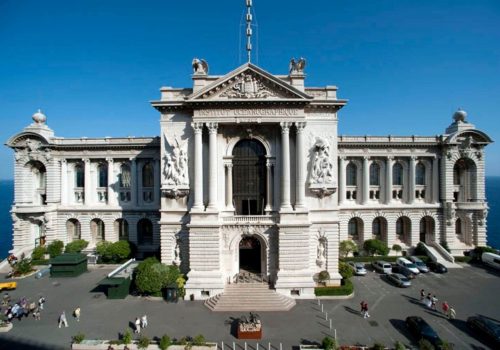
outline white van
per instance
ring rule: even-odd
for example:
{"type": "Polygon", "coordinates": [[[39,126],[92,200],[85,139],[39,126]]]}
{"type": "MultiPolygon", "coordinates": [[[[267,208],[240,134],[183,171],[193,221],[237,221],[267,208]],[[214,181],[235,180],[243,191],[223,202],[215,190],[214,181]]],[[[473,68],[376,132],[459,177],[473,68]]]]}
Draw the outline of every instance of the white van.
{"type": "Polygon", "coordinates": [[[411,262],[405,258],[404,258],[401,257],[396,260],[396,264],[405,268],[406,268],[415,274],[419,274],[420,272],[416,265],[411,262]]]}
{"type": "Polygon", "coordinates": [[[500,269],[500,255],[492,253],[486,252],[482,254],[482,261],[489,266],[498,269],[500,269]]]}

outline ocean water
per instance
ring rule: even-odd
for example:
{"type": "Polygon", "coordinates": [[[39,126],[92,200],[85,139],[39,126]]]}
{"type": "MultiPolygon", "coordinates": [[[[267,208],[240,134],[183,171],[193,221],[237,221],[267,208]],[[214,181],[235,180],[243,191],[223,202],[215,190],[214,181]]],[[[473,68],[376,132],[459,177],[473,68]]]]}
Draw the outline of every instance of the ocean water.
{"type": "MultiPolygon", "coordinates": [[[[0,259],[5,258],[12,247],[12,223],[10,213],[11,206],[13,201],[13,181],[9,180],[0,180],[0,259]]],[[[486,177],[486,189],[487,199],[490,207],[488,217],[488,244],[500,250],[500,177],[486,177]]]]}

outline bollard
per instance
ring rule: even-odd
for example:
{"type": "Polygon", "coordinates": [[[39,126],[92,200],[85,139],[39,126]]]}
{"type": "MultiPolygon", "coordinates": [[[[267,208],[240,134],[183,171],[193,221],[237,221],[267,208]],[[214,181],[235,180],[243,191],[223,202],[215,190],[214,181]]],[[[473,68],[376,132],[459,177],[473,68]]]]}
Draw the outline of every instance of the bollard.
{"type": "Polygon", "coordinates": [[[235,346],[235,342],[233,342],[233,350],[236,350],[235,346]]]}
{"type": "Polygon", "coordinates": [[[337,333],[335,328],[334,333],[334,339],[337,340],[337,333]]]}
{"type": "Polygon", "coordinates": [[[320,300],[318,298],[317,303],[318,301],[318,307],[320,304],[320,300]]]}
{"type": "Polygon", "coordinates": [[[280,350],[282,350],[282,343],[280,343],[280,350]]]}
{"type": "Polygon", "coordinates": [[[323,312],[323,304],[321,304],[321,312],[323,312]]]}
{"type": "Polygon", "coordinates": [[[259,343],[257,342],[256,346],[256,350],[259,350],[259,343]]]}
{"type": "Polygon", "coordinates": [[[325,312],[325,320],[329,319],[328,318],[328,314],[329,313],[325,312]]]}
{"type": "Polygon", "coordinates": [[[329,323],[329,328],[331,331],[332,327],[332,321],[330,318],[329,323]]]}
{"type": "Polygon", "coordinates": [[[221,350],[224,350],[224,343],[222,340],[221,345],[221,350]]]}
{"type": "Polygon", "coordinates": [[[271,344],[269,341],[268,346],[268,350],[271,350],[271,344]]]}
{"type": "Polygon", "coordinates": [[[245,341],[244,346],[244,350],[247,350],[247,344],[245,341]]]}

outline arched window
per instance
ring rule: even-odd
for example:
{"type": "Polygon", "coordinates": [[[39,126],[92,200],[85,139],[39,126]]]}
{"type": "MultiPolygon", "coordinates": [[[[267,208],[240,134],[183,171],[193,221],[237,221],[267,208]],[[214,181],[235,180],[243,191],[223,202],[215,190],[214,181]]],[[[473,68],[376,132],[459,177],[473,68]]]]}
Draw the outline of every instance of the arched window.
{"type": "Polygon", "coordinates": [[[138,243],[141,244],[152,244],[153,242],[153,227],[152,223],[149,219],[145,218],[143,218],[137,223],[138,243]]]}
{"type": "Polygon", "coordinates": [[[416,166],[416,185],[425,185],[425,166],[420,161],[416,166]]]}
{"type": "Polygon", "coordinates": [[[129,227],[127,220],[123,219],[117,219],[114,224],[115,228],[115,232],[119,239],[119,240],[123,240],[128,241],[129,237],[129,230],[128,225],[129,227]]]}
{"type": "Polygon", "coordinates": [[[84,168],[83,164],[79,163],[77,164],[76,164],[74,169],[75,171],[75,187],[79,188],[83,188],[85,184],[84,168]]]}
{"type": "Polygon", "coordinates": [[[380,166],[376,163],[375,162],[370,165],[370,170],[369,168],[370,174],[370,186],[380,186],[380,166]]]}
{"type": "Polygon", "coordinates": [[[31,174],[31,186],[33,193],[33,204],[38,205],[46,205],[46,180],[47,182],[46,173],[46,169],[42,162],[36,161],[30,161],[27,166],[29,167],[31,174]]]}
{"type": "Polygon", "coordinates": [[[395,163],[393,167],[393,185],[402,186],[403,184],[403,166],[399,163],[395,163]]]}
{"type": "Polygon", "coordinates": [[[107,165],[102,163],[100,164],[99,164],[97,168],[98,178],[98,187],[107,187],[108,183],[108,176],[107,165]]]}
{"type": "Polygon", "coordinates": [[[455,223],[455,231],[456,235],[462,235],[462,220],[459,218],[458,217],[455,223]]]}
{"type": "Polygon", "coordinates": [[[351,218],[348,223],[348,234],[349,238],[352,238],[352,240],[358,240],[361,232],[361,223],[359,218],[351,218]]]}
{"type": "Polygon", "coordinates": [[[75,219],[70,219],[66,221],[66,226],[68,241],[72,241],[81,239],[81,225],[79,221],[75,219]]]}
{"type": "Polygon", "coordinates": [[[91,222],[91,232],[95,243],[97,243],[105,240],[105,227],[104,222],[100,219],[93,219],[91,222]]]}
{"type": "Polygon", "coordinates": [[[143,167],[142,172],[142,186],[145,187],[154,187],[154,168],[152,163],[151,162],[147,162],[143,167]]]}
{"type": "Polygon", "coordinates": [[[375,236],[381,236],[382,230],[382,228],[381,219],[378,217],[374,219],[372,225],[372,234],[375,236]]]}
{"type": "Polygon", "coordinates": [[[402,242],[409,243],[410,239],[411,231],[411,221],[408,217],[404,216],[397,218],[396,225],[396,234],[398,239],[402,242]]]}
{"type": "Polygon", "coordinates": [[[357,169],[356,165],[352,162],[351,162],[347,165],[346,172],[346,182],[347,186],[356,186],[357,184],[357,169]]]}
{"type": "Polygon", "coordinates": [[[130,166],[127,164],[122,164],[120,168],[119,182],[119,186],[122,188],[130,188],[131,186],[131,175],[130,166]]]}

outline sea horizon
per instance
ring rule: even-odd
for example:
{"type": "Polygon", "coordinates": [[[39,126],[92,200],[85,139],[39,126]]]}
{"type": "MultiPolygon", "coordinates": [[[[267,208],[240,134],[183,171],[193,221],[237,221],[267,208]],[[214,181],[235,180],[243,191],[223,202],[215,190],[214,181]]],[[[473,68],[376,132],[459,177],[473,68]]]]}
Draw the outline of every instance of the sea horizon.
{"type": "MultiPolygon", "coordinates": [[[[8,251],[12,249],[12,221],[10,212],[13,201],[14,192],[14,184],[13,180],[0,180],[0,259],[4,258],[8,255],[8,251]]],[[[497,249],[500,249],[500,176],[486,176],[486,194],[489,207],[489,211],[487,219],[487,244],[497,249]]]]}

